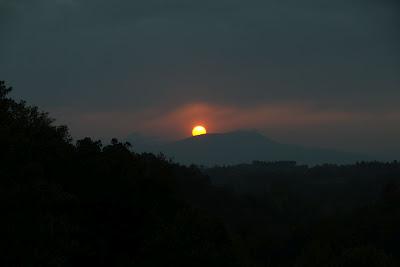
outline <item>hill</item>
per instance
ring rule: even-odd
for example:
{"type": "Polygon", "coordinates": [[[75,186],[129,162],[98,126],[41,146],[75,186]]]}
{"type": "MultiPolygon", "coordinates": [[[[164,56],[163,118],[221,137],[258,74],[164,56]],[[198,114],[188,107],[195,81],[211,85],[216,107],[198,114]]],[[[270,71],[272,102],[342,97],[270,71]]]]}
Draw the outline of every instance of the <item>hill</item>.
{"type": "MultiPolygon", "coordinates": [[[[390,267],[399,266],[400,214],[400,163],[367,162],[344,166],[328,165],[310,167],[289,162],[256,162],[226,167],[202,168],[182,166],[163,157],[147,153],[138,153],[127,143],[122,143],[115,139],[105,145],[88,137],[72,143],[67,126],[57,126],[47,114],[22,102],[17,102],[7,96],[11,89],[0,81],[0,203],[2,214],[0,225],[0,266],[131,266],[146,267],[151,266],[238,267],[259,266],[292,267],[351,266],[390,267]]],[[[181,141],[185,149],[191,141],[197,146],[209,142],[213,149],[228,141],[234,144],[239,134],[255,147],[267,143],[275,144],[264,137],[242,132],[231,135],[211,135],[181,141]]]]}
{"type": "Polygon", "coordinates": [[[128,141],[132,143],[134,148],[138,147],[145,150],[157,153],[162,152],[176,161],[183,164],[195,164],[208,166],[217,165],[228,165],[244,163],[249,163],[253,161],[295,161],[302,164],[308,164],[313,165],[327,163],[346,164],[368,159],[367,156],[333,150],[332,149],[310,148],[297,145],[287,144],[283,144],[270,139],[259,133],[252,131],[234,131],[236,132],[210,134],[192,137],[170,143],[156,144],[144,146],[138,139],[130,138],[128,141]]]}

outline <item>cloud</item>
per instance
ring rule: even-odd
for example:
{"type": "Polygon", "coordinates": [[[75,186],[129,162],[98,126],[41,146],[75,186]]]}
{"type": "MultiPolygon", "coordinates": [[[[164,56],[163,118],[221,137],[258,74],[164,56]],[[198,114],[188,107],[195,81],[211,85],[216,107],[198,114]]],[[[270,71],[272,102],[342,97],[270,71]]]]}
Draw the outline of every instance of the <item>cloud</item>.
{"type": "MultiPolygon", "coordinates": [[[[347,116],[367,116],[369,122],[379,123],[381,113],[398,112],[400,62],[398,21],[399,3],[393,0],[370,0],[306,1],[216,0],[195,1],[179,0],[114,1],[104,0],[0,0],[0,33],[4,41],[0,42],[0,74],[16,88],[15,97],[25,99],[55,113],[60,118],[72,123],[74,132],[81,134],[120,135],[138,126],[145,130],[165,128],[168,136],[178,138],[186,129],[180,127],[203,112],[210,118],[210,127],[223,130],[238,127],[266,128],[270,132],[275,132],[285,136],[286,132],[278,130],[287,125],[297,125],[296,133],[303,132],[304,137],[311,126],[317,132],[323,120],[353,132],[361,128],[345,123],[347,116]],[[293,108],[287,103],[297,103],[293,108]],[[218,127],[213,124],[214,120],[219,122],[218,127]]],[[[385,124],[386,132],[391,135],[398,131],[394,125],[385,124]]]]}
{"type": "Polygon", "coordinates": [[[275,140],[287,143],[295,143],[320,147],[339,148],[345,150],[372,153],[386,153],[400,149],[400,145],[397,141],[400,130],[400,112],[383,110],[370,112],[366,111],[343,110],[339,111],[331,110],[323,110],[307,103],[291,103],[278,103],[271,105],[262,105],[247,107],[212,105],[205,103],[191,103],[169,109],[158,108],[148,109],[133,113],[128,111],[102,112],[89,112],[60,110],[52,112],[64,123],[68,122],[75,137],[94,136],[100,138],[117,136],[122,139],[131,133],[137,133],[163,140],[174,140],[190,136],[192,127],[198,124],[204,125],[210,133],[234,131],[240,129],[251,129],[256,130],[275,140]]]}

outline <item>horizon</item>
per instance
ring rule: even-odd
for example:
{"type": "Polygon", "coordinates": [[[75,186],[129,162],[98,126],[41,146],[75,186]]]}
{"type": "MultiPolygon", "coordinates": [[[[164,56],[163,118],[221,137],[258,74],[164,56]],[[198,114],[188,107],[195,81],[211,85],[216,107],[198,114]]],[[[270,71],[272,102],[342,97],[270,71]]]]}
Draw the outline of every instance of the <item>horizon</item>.
{"type": "Polygon", "coordinates": [[[320,2],[315,0],[297,1],[232,1],[218,0],[189,3],[183,0],[177,0],[172,3],[158,0],[138,1],[121,0],[115,3],[105,0],[69,0],[51,1],[5,0],[0,2],[0,32],[4,40],[0,45],[0,71],[2,78],[15,88],[11,96],[36,105],[47,111],[61,124],[67,124],[75,138],[85,136],[122,138],[134,132],[139,132],[146,136],[156,136],[164,139],[177,140],[190,134],[190,127],[195,124],[204,124],[213,132],[227,132],[239,129],[257,129],[266,136],[283,142],[390,156],[400,154],[400,109],[398,103],[400,96],[400,54],[399,50],[400,36],[398,32],[400,4],[392,0],[345,0],[320,2]]]}
{"type": "Polygon", "coordinates": [[[0,266],[37,266],[234,267],[266,266],[273,267],[400,267],[400,12],[400,0],[201,0],[0,0],[0,205],[2,209],[0,266]]]}

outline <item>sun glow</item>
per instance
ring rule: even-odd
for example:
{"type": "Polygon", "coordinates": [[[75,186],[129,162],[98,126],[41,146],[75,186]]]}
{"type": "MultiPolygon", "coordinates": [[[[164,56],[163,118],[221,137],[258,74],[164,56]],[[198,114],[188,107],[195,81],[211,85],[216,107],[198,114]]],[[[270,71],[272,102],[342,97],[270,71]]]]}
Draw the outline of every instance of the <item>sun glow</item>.
{"type": "Polygon", "coordinates": [[[207,133],[206,129],[204,129],[206,128],[200,125],[196,126],[195,126],[192,131],[192,135],[195,136],[203,135],[207,133]]]}

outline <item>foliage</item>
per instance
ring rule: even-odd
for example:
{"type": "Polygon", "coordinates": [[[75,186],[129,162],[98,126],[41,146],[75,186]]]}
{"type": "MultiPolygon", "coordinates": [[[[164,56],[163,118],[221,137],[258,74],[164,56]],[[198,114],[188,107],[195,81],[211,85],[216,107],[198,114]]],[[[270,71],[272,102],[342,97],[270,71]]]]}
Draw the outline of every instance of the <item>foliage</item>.
{"type": "Polygon", "coordinates": [[[54,126],[54,121],[47,114],[22,102],[17,102],[9,97],[11,90],[4,82],[0,82],[0,206],[2,213],[1,225],[0,262],[2,266],[263,266],[324,266],[329,267],[362,266],[398,266],[400,251],[398,244],[400,240],[400,193],[398,182],[400,175],[400,163],[365,162],[347,166],[327,165],[313,167],[299,166],[292,162],[267,163],[263,162],[206,169],[193,166],[188,167],[173,163],[163,155],[136,154],[130,144],[113,139],[107,146],[88,137],[73,143],[66,126],[54,126]]]}
{"type": "Polygon", "coordinates": [[[139,155],[131,152],[129,144],[121,143],[114,139],[110,145],[104,146],[100,142],[87,138],[77,141],[76,145],[72,144],[66,127],[54,126],[47,113],[40,112],[36,107],[27,106],[25,102],[17,102],[7,97],[10,90],[2,81],[0,89],[1,176],[0,185],[0,200],[2,211],[2,240],[0,244],[2,266],[155,266],[159,265],[178,266],[187,266],[187,262],[193,262],[192,266],[234,266],[236,261],[232,251],[232,244],[222,223],[205,212],[195,209],[181,197],[174,186],[176,184],[175,169],[190,175],[192,171],[169,163],[164,159],[149,154],[139,155]]]}

